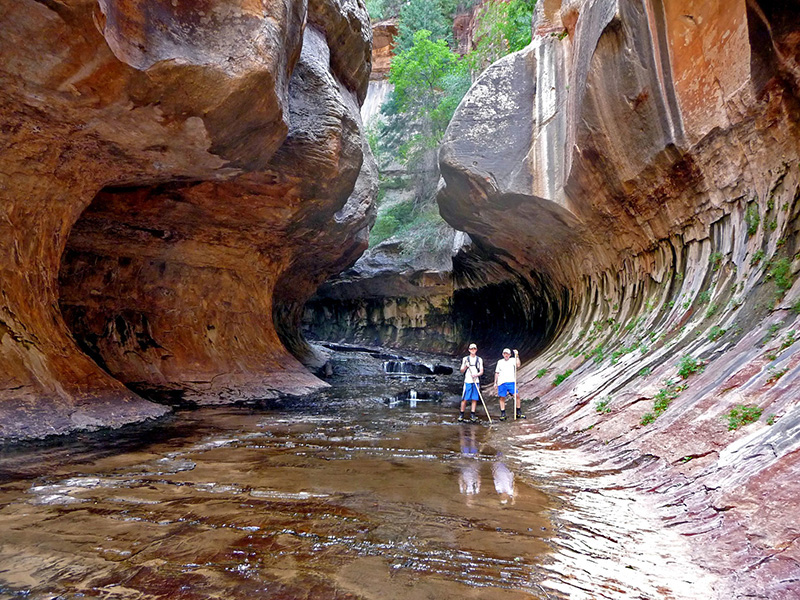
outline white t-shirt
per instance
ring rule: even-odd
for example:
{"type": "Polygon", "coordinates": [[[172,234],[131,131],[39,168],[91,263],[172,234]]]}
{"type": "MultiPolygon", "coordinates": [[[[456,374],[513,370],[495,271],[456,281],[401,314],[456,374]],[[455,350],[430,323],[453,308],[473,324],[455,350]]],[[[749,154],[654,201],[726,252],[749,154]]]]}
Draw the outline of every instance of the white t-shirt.
{"type": "MultiPolygon", "coordinates": [[[[472,378],[479,373],[482,365],[482,359],[476,356],[473,361],[470,356],[465,357],[467,361],[470,366],[469,366],[464,373],[465,374],[464,383],[476,383],[476,381],[472,378]]],[[[462,361],[463,364],[463,358],[462,361]]]]}
{"type": "Polygon", "coordinates": [[[505,383],[513,383],[515,380],[515,367],[516,359],[512,357],[507,360],[503,358],[497,362],[497,365],[495,370],[498,375],[498,385],[505,383]]]}

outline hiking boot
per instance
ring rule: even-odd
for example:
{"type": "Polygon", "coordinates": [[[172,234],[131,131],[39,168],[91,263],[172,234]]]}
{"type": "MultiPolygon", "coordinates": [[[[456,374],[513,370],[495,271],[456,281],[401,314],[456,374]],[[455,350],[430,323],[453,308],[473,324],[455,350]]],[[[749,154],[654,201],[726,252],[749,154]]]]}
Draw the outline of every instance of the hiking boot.
{"type": "Polygon", "coordinates": [[[479,423],[480,421],[480,419],[473,413],[470,418],[470,422],[473,423],[479,423]]]}
{"type": "Polygon", "coordinates": [[[463,416],[465,415],[460,415],[457,420],[457,421],[462,423],[467,421],[467,419],[463,416]]]}
{"type": "Polygon", "coordinates": [[[517,413],[517,419],[526,419],[526,416],[522,412],[518,410],[517,413]]]}
{"type": "Polygon", "coordinates": [[[507,420],[507,416],[504,414],[499,417],[500,422],[501,421],[505,421],[507,420]]]}

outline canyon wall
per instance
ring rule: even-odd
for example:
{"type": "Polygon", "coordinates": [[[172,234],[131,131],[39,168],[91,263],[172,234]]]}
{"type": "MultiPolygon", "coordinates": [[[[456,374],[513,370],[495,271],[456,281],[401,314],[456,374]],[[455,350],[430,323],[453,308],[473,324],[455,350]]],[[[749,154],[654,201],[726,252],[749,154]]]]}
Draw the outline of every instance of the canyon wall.
{"type": "MultiPolygon", "coordinates": [[[[539,0],[532,45],[493,64],[473,86],[451,122],[440,156],[444,184],[439,196],[441,214],[528,288],[527,298],[540,306],[518,311],[539,315],[544,344],[521,369],[522,392],[548,434],[586,444],[630,485],[658,496],[666,524],[693,539],[699,564],[723,577],[718,597],[790,598],[795,593],[800,561],[796,482],[800,473],[800,402],[795,391],[800,373],[800,286],[797,282],[800,220],[800,25],[792,3],[631,0],[539,0]]],[[[478,267],[471,269],[475,301],[493,293],[478,267]]]]}
{"type": "MultiPolygon", "coordinates": [[[[381,182],[378,198],[379,211],[376,232],[389,221],[398,227],[388,238],[375,241],[352,268],[322,285],[306,306],[303,318],[303,332],[312,339],[450,353],[463,344],[463,337],[471,335],[473,316],[465,312],[463,319],[453,311],[455,279],[452,260],[469,246],[469,237],[456,232],[435,213],[435,198],[439,174],[436,148],[428,150],[412,160],[402,158],[402,144],[409,142],[405,134],[419,126],[402,114],[382,114],[383,103],[392,98],[393,86],[388,80],[398,26],[398,17],[372,23],[373,38],[372,71],[361,115],[370,133],[378,157],[381,182]]],[[[475,14],[472,9],[454,18],[453,33],[460,50],[467,51],[471,40],[469,26],[475,14]]]]}
{"type": "Polygon", "coordinates": [[[262,3],[210,0],[197,6],[158,0],[38,2],[0,2],[0,140],[0,281],[0,438],[36,437],[83,428],[114,426],[163,414],[167,409],[128,391],[133,389],[154,398],[201,403],[268,397],[279,392],[300,393],[326,385],[308,373],[286,347],[301,355],[307,349],[297,333],[302,305],[319,283],[353,263],[365,247],[378,180],[373,158],[362,138],[359,111],[368,81],[371,34],[364,4],[350,0],[272,0],[262,3]]]}

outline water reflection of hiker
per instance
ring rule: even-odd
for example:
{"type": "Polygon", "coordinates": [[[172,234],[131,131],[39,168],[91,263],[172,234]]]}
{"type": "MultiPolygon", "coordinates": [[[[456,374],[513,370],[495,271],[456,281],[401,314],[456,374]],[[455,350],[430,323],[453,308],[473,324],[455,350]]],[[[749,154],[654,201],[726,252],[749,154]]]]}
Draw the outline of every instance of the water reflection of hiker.
{"type": "Polygon", "coordinates": [[[460,466],[459,483],[460,493],[469,497],[476,495],[480,492],[480,474],[479,472],[480,464],[478,459],[479,455],[474,428],[470,427],[460,431],[460,441],[462,460],[460,466]]]}
{"type": "Polygon", "coordinates": [[[471,416],[470,421],[477,422],[476,409],[479,392],[478,387],[480,384],[479,377],[484,374],[483,361],[477,354],[477,345],[472,342],[469,346],[469,355],[463,358],[460,369],[461,372],[465,373],[464,386],[460,408],[460,416],[458,420],[460,423],[466,421],[465,416],[466,402],[471,399],[471,416]]]}
{"type": "Polygon", "coordinates": [[[514,349],[514,360],[511,359],[511,350],[507,348],[503,350],[503,358],[498,361],[495,372],[494,382],[495,390],[499,397],[501,412],[500,421],[506,420],[505,397],[510,396],[511,401],[516,403],[516,418],[525,418],[525,415],[521,413],[520,402],[516,393],[516,371],[521,365],[518,351],[514,349]]]}
{"type": "MultiPolygon", "coordinates": [[[[499,461],[492,462],[492,471],[494,482],[496,492],[501,496],[501,503],[506,504],[510,499],[513,505],[515,492],[514,479],[514,475],[503,462],[499,461]]],[[[503,456],[501,454],[497,456],[503,456]]]]}

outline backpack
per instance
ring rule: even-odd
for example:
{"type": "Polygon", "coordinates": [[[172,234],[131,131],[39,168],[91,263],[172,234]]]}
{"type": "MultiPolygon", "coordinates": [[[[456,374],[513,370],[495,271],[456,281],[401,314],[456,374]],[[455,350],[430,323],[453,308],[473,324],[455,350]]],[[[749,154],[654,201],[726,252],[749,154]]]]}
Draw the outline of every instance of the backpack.
{"type": "Polygon", "coordinates": [[[465,358],[467,359],[467,363],[469,367],[474,367],[478,373],[481,369],[483,364],[482,358],[478,356],[476,356],[476,363],[473,365],[470,364],[470,357],[468,356],[465,358]]]}

